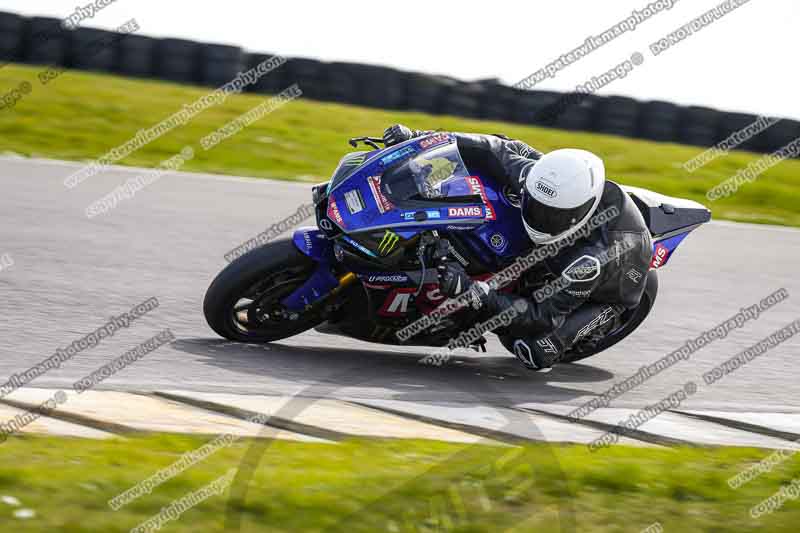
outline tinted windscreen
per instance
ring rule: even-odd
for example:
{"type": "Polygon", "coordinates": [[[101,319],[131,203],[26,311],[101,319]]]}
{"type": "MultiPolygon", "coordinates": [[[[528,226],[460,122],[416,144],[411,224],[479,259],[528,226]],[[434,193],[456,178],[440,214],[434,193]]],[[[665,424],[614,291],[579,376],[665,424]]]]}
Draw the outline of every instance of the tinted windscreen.
{"type": "Polygon", "coordinates": [[[344,156],[340,162],[331,180],[331,190],[355,173],[366,160],[369,154],[366,152],[354,152],[344,156]]]}
{"type": "Polygon", "coordinates": [[[445,197],[452,195],[450,189],[458,184],[463,184],[465,179],[469,175],[455,142],[432,148],[411,159],[389,169],[383,174],[382,183],[385,193],[389,199],[395,202],[400,202],[408,200],[427,200],[445,197]]]}

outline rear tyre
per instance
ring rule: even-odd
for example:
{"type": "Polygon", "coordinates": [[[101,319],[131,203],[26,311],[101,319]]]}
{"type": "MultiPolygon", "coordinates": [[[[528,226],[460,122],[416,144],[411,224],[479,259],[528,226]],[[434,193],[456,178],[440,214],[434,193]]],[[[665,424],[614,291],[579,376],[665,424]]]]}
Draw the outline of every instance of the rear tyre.
{"type": "Polygon", "coordinates": [[[318,313],[291,313],[282,308],[280,302],[306,282],[316,269],[316,263],[299,251],[290,239],[282,239],[256,249],[235,260],[218,275],[207,290],[204,301],[204,313],[209,326],[221,336],[232,341],[256,343],[267,343],[291,337],[314,327],[325,319],[318,313]]]}
{"type": "Polygon", "coordinates": [[[654,305],[658,289],[658,276],[654,269],[648,273],[647,284],[638,307],[623,314],[623,325],[603,338],[599,342],[588,344],[580,344],[565,354],[559,363],[573,363],[598,354],[610,348],[623,340],[637,329],[643,322],[649,314],[654,305]]]}

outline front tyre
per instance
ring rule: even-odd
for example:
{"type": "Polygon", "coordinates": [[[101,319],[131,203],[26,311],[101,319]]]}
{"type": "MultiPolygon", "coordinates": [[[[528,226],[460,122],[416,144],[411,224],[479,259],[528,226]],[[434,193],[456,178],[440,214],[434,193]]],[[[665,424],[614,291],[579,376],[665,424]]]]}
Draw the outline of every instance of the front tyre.
{"type": "Polygon", "coordinates": [[[206,293],[203,308],[206,320],[211,328],[222,337],[233,341],[259,343],[273,342],[299,334],[325,321],[318,312],[306,313],[295,313],[284,309],[280,302],[305,283],[314,272],[317,264],[299,251],[290,239],[282,239],[253,250],[229,264],[213,281],[206,293]]]}

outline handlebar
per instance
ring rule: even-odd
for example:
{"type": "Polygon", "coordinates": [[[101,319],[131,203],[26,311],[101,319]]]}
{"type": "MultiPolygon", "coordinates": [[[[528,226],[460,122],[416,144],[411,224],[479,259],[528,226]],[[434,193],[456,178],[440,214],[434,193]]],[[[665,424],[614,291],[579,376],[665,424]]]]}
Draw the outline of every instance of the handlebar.
{"type": "Polygon", "coordinates": [[[373,137],[359,137],[355,138],[350,138],[349,143],[353,148],[357,148],[359,142],[363,142],[376,150],[380,150],[380,147],[375,143],[380,143],[385,145],[385,141],[381,138],[373,137]]]}

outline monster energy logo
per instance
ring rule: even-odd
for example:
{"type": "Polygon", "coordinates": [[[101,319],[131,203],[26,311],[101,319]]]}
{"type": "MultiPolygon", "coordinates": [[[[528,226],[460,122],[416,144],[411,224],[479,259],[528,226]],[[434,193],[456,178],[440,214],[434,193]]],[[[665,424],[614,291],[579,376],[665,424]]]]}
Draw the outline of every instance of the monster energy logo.
{"type": "Polygon", "coordinates": [[[392,252],[396,247],[399,242],[400,238],[397,234],[390,230],[387,230],[383,236],[379,246],[378,250],[381,256],[385,256],[392,252]]]}
{"type": "Polygon", "coordinates": [[[366,157],[365,155],[361,155],[359,156],[355,156],[352,158],[344,162],[345,167],[346,166],[359,166],[364,163],[366,157]]]}

